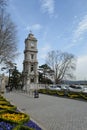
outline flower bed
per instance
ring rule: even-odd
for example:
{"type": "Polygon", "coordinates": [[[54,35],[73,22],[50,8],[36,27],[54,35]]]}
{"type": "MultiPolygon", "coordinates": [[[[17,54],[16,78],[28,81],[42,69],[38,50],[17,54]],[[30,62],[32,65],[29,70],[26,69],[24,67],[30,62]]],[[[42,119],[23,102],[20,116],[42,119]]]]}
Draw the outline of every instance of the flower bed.
{"type": "Polygon", "coordinates": [[[8,110],[16,110],[17,107],[9,104],[4,104],[2,105],[1,103],[0,108],[2,108],[8,110]]]}
{"type": "Polygon", "coordinates": [[[17,110],[15,106],[11,105],[10,102],[6,101],[6,99],[4,99],[1,95],[0,98],[1,99],[0,102],[0,130],[42,130],[37,124],[30,120],[30,118],[27,114],[23,113],[22,113],[18,110],[17,110]]]}
{"type": "Polygon", "coordinates": [[[1,108],[0,109],[0,114],[6,111],[5,109],[1,108]]]}
{"type": "Polygon", "coordinates": [[[80,95],[82,98],[87,100],[87,93],[80,93],[80,95]]]}
{"type": "Polygon", "coordinates": [[[23,113],[21,113],[13,111],[7,111],[0,114],[0,119],[4,119],[2,120],[7,121],[14,123],[22,124],[26,122],[30,119],[29,116],[23,113]]]}
{"type": "Polygon", "coordinates": [[[75,92],[69,91],[67,95],[68,97],[73,98],[80,98],[80,96],[78,92],[75,92]]]}
{"type": "Polygon", "coordinates": [[[57,94],[60,96],[64,96],[64,91],[57,91],[57,94]]]}
{"type": "Polygon", "coordinates": [[[31,120],[29,121],[23,125],[28,126],[29,126],[29,127],[34,129],[35,130],[42,130],[39,126],[32,121],[31,120]]]}
{"type": "Polygon", "coordinates": [[[55,90],[41,89],[40,88],[39,93],[51,95],[61,96],[65,96],[71,98],[82,99],[86,99],[87,101],[87,93],[79,92],[73,92],[69,91],[65,92],[67,91],[64,91],[60,90],[62,91],[55,90]]]}
{"type": "Polygon", "coordinates": [[[0,121],[0,130],[12,130],[15,126],[15,124],[12,124],[8,122],[2,121],[0,121]]]}
{"type": "Polygon", "coordinates": [[[0,101],[6,101],[6,99],[1,96],[0,97],[0,101]]]}
{"type": "Polygon", "coordinates": [[[15,130],[35,130],[33,129],[28,127],[28,126],[19,125],[14,128],[12,129],[15,130]]]}
{"type": "Polygon", "coordinates": [[[0,101],[0,104],[4,105],[5,104],[10,104],[10,102],[6,101],[0,101]]]}

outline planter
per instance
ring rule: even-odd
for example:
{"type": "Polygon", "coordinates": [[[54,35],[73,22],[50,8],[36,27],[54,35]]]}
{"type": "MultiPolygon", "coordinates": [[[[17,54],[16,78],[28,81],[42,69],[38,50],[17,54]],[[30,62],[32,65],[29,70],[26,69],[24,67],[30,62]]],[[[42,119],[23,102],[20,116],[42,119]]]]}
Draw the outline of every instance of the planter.
{"type": "Polygon", "coordinates": [[[68,92],[67,96],[68,94],[68,97],[73,98],[79,98],[80,97],[79,92],[68,92]]]}
{"type": "Polygon", "coordinates": [[[26,126],[20,125],[19,125],[14,128],[12,129],[15,130],[35,130],[26,126]]]}
{"type": "Polygon", "coordinates": [[[13,123],[6,122],[2,120],[0,122],[0,130],[12,130],[16,125],[13,123]]]}
{"type": "Polygon", "coordinates": [[[31,120],[26,123],[24,125],[29,127],[35,130],[42,130],[36,123],[31,120]]]}
{"type": "Polygon", "coordinates": [[[82,98],[87,100],[87,93],[80,93],[80,95],[82,98]]]}
{"type": "Polygon", "coordinates": [[[7,101],[0,101],[0,105],[2,105],[7,104],[7,105],[11,103],[7,101]]]}
{"type": "Polygon", "coordinates": [[[5,109],[1,108],[0,109],[0,114],[6,111],[5,109]]]}
{"type": "Polygon", "coordinates": [[[0,104],[0,108],[8,110],[16,110],[17,108],[18,107],[8,104],[0,104]]]}
{"type": "Polygon", "coordinates": [[[29,119],[29,116],[23,113],[12,111],[7,111],[6,113],[6,111],[0,114],[0,119],[3,119],[4,121],[8,121],[13,123],[22,124],[28,121],[29,121],[30,117],[29,119]]]}
{"type": "Polygon", "coordinates": [[[57,91],[57,94],[60,96],[64,96],[64,91],[57,91]]]}

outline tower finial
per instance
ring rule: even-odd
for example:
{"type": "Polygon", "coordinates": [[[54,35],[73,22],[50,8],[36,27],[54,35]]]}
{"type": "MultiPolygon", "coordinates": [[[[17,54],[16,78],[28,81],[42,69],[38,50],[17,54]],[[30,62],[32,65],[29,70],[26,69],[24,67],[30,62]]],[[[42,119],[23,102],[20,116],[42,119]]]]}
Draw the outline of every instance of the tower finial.
{"type": "Polygon", "coordinates": [[[30,34],[32,34],[32,31],[30,29],[30,34]]]}
{"type": "Polygon", "coordinates": [[[33,36],[31,29],[30,32],[28,36],[29,37],[34,37],[34,34],[33,36]]]}

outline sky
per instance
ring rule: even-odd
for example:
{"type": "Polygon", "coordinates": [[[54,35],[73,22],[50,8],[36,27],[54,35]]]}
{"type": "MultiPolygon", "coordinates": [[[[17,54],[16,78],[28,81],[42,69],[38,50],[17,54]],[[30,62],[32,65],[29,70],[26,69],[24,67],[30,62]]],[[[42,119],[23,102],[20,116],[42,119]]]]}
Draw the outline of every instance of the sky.
{"type": "Polygon", "coordinates": [[[61,51],[70,53],[76,56],[77,57],[77,61],[76,70],[74,73],[76,77],[76,80],[87,80],[87,0],[9,0],[8,8],[8,12],[11,14],[11,18],[16,25],[17,25],[18,35],[18,41],[17,46],[18,44],[18,50],[20,54],[16,60],[17,66],[20,71],[22,71],[23,67],[24,54],[25,44],[24,42],[31,30],[35,37],[37,38],[38,42],[38,47],[37,45],[38,51],[38,59],[39,65],[41,65],[45,63],[47,53],[52,50],[61,50],[61,51]]]}

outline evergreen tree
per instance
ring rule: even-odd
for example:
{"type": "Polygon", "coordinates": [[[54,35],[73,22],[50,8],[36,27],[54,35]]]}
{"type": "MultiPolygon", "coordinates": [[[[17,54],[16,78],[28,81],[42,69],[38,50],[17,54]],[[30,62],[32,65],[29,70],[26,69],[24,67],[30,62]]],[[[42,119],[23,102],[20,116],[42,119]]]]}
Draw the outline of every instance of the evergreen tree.
{"type": "Polygon", "coordinates": [[[12,73],[9,77],[9,83],[10,89],[12,92],[13,87],[15,89],[19,89],[20,86],[21,88],[22,82],[22,74],[18,71],[16,67],[14,67],[16,68],[12,70],[12,73]]]}

